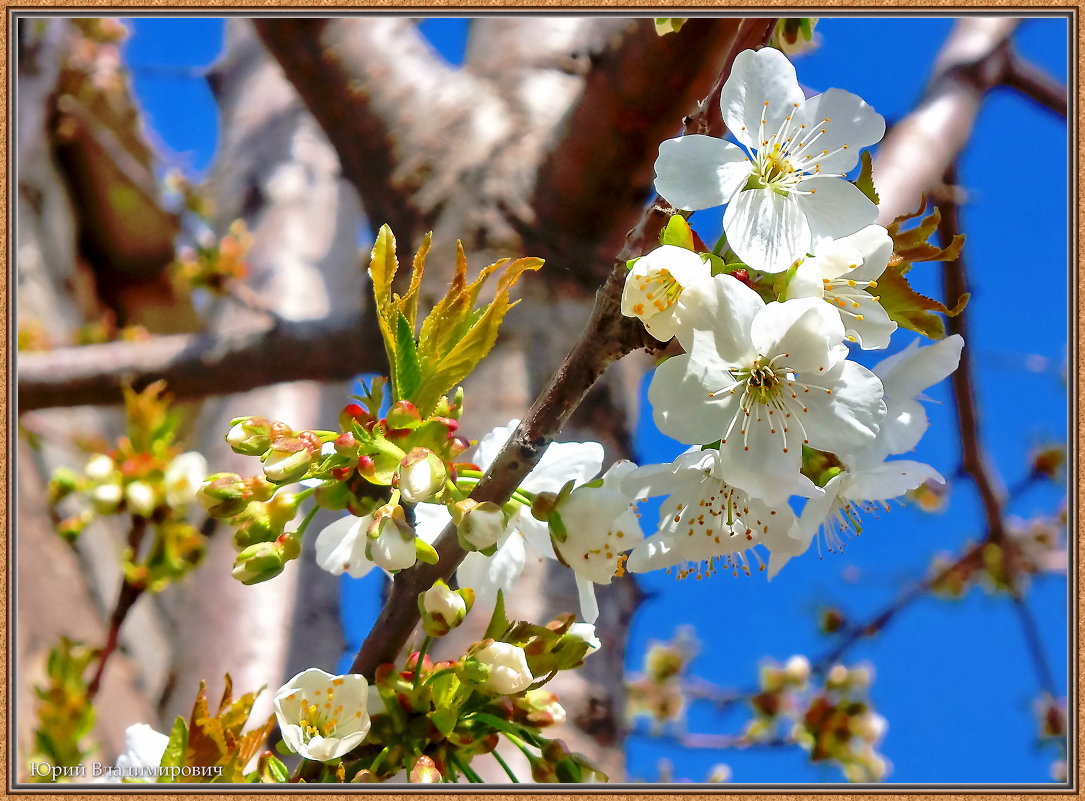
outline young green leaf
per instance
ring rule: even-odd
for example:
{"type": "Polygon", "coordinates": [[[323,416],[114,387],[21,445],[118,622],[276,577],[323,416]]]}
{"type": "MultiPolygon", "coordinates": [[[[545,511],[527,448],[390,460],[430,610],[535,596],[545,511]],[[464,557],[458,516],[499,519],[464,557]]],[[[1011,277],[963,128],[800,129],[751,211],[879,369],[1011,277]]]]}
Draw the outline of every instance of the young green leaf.
{"type": "Polygon", "coordinates": [[[396,399],[411,400],[420,383],[421,377],[421,371],[412,327],[407,318],[402,312],[398,312],[396,339],[396,362],[393,368],[393,374],[395,378],[394,394],[396,399]]]}

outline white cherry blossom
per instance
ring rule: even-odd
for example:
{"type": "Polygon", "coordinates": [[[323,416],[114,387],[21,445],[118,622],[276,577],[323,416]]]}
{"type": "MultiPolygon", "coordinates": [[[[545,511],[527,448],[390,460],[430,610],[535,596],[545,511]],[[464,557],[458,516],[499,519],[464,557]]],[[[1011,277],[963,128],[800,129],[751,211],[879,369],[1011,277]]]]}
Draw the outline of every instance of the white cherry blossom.
{"type": "Polygon", "coordinates": [[[798,537],[795,517],[787,503],[772,507],[719,479],[720,458],[718,450],[691,448],[670,464],[647,465],[632,471],[623,481],[623,490],[639,500],[665,495],[670,497],[661,505],[658,530],[633,549],[626,566],[633,572],[645,572],[690,563],[694,567],[678,571],[679,579],[691,575],[712,575],[719,566],[749,574],[751,559],[763,569],[764,564],[754,547],[763,546],[772,551],[780,547],[793,548],[792,539],[798,537]]]}
{"type": "Polygon", "coordinates": [[[564,540],[554,538],[554,547],[561,558],[575,573],[583,622],[594,623],[600,614],[593,587],[597,584],[608,585],[620,568],[622,554],[636,545],[643,536],[629,495],[621,490],[622,480],[636,465],[624,459],[612,465],[602,477],[602,486],[580,486],[558,503],[557,508],[566,535],[564,540]]]}
{"type": "Polygon", "coordinates": [[[879,303],[880,297],[869,290],[875,290],[892,254],[893,242],[885,228],[872,224],[850,236],[822,243],[815,248],[813,256],[801,262],[787,287],[787,299],[809,297],[822,298],[837,310],[845,327],[845,337],[865,349],[881,349],[888,346],[891,334],[898,326],[879,303]]]}
{"type": "Polygon", "coordinates": [[[691,304],[704,300],[712,295],[710,266],[697,253],[671,245],[663,245],[636,261],[628,274],[622,296],[622,314],[640,319],[649,333],[664,343],[677,336],[680,342],[686,343],[690,330],[687,312],[691,304]]]}
{"type": "Polygon", "coordinates": [[[714,279],[721,311],[710,328],[695,331],[690,352],[667,360],[655,372],[648,393],[657,427],[665,434],[692,446],[719,441],[720,479],[774,506],[793,494],[808,495],[815,491],[810,481],[800,475],[802,445],[837,453],[857,451],[873,442],[885,413],[881,382],[871,371],[846,359],[843,326],[837,314],[820,299],[803,299],[765,304],[756,293],[734,278],[723,274],[714,279]]]}
{"type": "Polygon", "coordinates": [[[856,165],[862,148],[880,141],[885,129],[884,119],[856,95],[835,88],[806,100],[788,57],[773,48],[740,52],[720,95],[724,123],[742,147],[710,136],[689,135],[662,142],[656,164],[656,190],[679,209],[696,210],[727,204],[723,223],[731,249],[749,266],[769,272],[783,271],[821,242],[849,235],[874,222],[878,207],[842,176],[856,165]]]}
{"type": "Polygon", "coordinates": [[[368,681],[364,676],[357,674],[335,676],[317,668],[310,668],[296,675],[275,694],[274,708],[283,739],[289,749],[306,759],[324,762],[339,758],[360,744],[365,738],[370,728],[368,681]]]}
{"type": "Polygon", "coordinates": [[[846,540],[859,535],[864,529],[862,518],[863,513],[876,515],[890,509],[887,501],[901,496],[929,480],[945,483],[944,477],[931,466],[910,460],[897,460],[858,469],[844,470],[831,478],[824,486],[824,493],[814,497],[808,501],[799,519],[796,531],[799,535],[792,548],[773,552],[769,567],[770,579],[793,557],[806,551],[813,540],[817,537],[819,555],[823,539],[829,553],[843,551],[846,540]]]}

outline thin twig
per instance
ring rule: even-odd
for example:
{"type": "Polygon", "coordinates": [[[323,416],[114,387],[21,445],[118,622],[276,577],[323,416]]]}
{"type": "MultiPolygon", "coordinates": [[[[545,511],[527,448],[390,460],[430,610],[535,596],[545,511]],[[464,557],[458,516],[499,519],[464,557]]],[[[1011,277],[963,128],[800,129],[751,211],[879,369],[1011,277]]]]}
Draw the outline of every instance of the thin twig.
{"type": "MultiPolygon", "coordinates": [[[[128,614],[145,589],[142,585],[133,585],[123,577],[117,600],[111,613],[106,641],[98,653],[96,670],[88,685],[87,694],[89,700],[93,700],[99,691],[106,665],[118,646],[120,630],[128,614]]],[[[134,515],[128,537],[128,546],[133,554],[137,553],[147,530],[148,519],[134,515]]]]}
{"type": "Polygon", "coordinates": [[[1007,62],[1002,82],[1006,86],[1020,92],[1029,98],[1065,119],[1067,115],[1068,99],[1066,87],[1040,68],[1014,54],[1007,62]]]}

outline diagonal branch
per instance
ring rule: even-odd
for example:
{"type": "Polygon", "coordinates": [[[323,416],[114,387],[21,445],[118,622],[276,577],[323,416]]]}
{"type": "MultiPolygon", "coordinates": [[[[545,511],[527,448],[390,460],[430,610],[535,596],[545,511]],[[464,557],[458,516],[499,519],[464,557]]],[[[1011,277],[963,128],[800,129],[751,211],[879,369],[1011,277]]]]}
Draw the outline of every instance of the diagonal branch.
{"type": "Polygon", "coordinates": [[[593,57],[579,98],[557,127],[550,150],[543,157],[530,203],[537,220],[545,220],[545,225],[531,225],[523,232],[528,252],[561,256],[588,269],[617,252],[625,232],[641,214],[651,186],[652,168],[658,143],[679,132],[678,120],[695,109],[698,100],[708,93],[737,37],[742,20],[734,18],[692,20],[678,33],[659,37],[648,19],[626,22],[619,35],[613,35],[593,57]]]}
{"type": "Polygon", "coordinates": [[[18,403],[20,412],[59,406],[121,403],[126,383],[138,388],[164,378],[175,397],[192,398],[244,391],[274,383],[298,380],[343,380],[363,372],[387,370],[383,346],[373,327],[363,316],[345,315],[316,320],[295,321],[277,320],[271,324],[222,335],[190,334],[157,337],[145,342],[120,342],[64,348],[40,353],[21,353],[18,357],[18,403]]]}
{"type": "Polygon", "coordinates": [[[432,225],[433,209],[421,207],[418,193],[441,158],[455,142],[446,132],[471,113],[477,99],[475,81],[445,64],[432,50],[409,19],[358,17],[329,19],[289,19],[265,18],[253,20],[257,32],[324,131],[340,157],[344,174],[356,187],[370,219],[389,223],[399,236],[411,241],[432,225]]]}

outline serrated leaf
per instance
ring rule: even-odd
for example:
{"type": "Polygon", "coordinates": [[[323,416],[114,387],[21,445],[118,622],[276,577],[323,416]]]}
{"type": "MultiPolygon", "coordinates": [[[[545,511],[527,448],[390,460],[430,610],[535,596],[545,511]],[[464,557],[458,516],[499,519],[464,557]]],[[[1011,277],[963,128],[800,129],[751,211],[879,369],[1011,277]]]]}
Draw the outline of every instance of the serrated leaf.
{"type": "Polygon", "coordinates": [[[412,267],[412,275],[410,285],[406,294],[398,303],[399,310],[406,318],[412,331],[415,327],[421,283],[425,268],[426,259],[430,250],[432,239],[432,232],[427,232],[415,255],[412,267]]]}
{"type": "Polygon", "coordinates": [[[404,314],[400,311],[397,318],[396,341],[396,361],[393,367],[395,378],[395,393],[396,399],[412,399],[421,381],[421,371],[412,327],[404,314]]]}
{"type": "Polygon", "coordinates": [[[670,245],[689,250],[695,250],[694,234],[686,219],[677,214],[671,216],[660,234],[661,245],[670,245]]]}
{"type": "Polygon", "coordinates": [[[916,292],[909,284],[904,274],[910,265],[890,265],[878,281],[879,301],[891,319],[901,327],[918,333],[932,340],[941,339],[946,336],[944,323],[940,315],[957,316],[965,307],[969,298],[969,294],[962,295],[953,307],[948,307],[941,302],[916,292]]]}
{"type": "Polygon", "coordinates": [[[861,158],[861,170],[859,176],[853,183],[862,193],[876,205],[879,205],[880,199],[875,187],[873,180],[872,167],[872,160],[869,151],[863,151],[861,158]]]}
{"type": "Polygon", "coordinates": [[[398,268],[398,263],[396,255],[396,240],[389,226],[385,223],[379,230],[371,252],[369,271],[375,299],[379,307],[391,302],[391,289],[393,280],[398,268]]]}
{"type": "Polygon", "coordinates": [[[502,589],[498,591],[493,613],[485,631],[482,639],[490,638],[496,639],[502,636],[510,627],[510,623],[506,615],[504,597],[502,589]]]}

